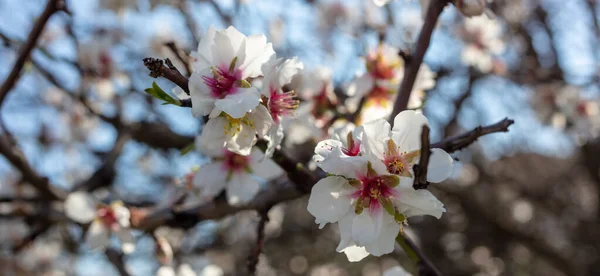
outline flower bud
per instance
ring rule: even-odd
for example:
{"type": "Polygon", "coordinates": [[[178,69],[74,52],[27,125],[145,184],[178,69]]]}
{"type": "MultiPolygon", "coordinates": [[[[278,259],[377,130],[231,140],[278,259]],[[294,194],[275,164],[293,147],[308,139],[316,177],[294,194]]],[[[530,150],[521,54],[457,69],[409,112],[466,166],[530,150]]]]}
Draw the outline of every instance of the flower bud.
{"type": "Polygon", "coordinates": [[[486,0],[454,0],[454,3],[458,10],[464,15],[468,17],[481,15],[485,12],[487,3],[486,0]]]}

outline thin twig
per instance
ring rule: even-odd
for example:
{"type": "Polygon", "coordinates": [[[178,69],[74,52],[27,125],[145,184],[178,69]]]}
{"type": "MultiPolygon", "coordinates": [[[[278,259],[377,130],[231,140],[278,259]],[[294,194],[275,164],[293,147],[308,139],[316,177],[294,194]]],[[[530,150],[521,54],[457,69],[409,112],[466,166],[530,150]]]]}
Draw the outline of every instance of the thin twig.
{"type": "Polygon", "coordinates": [[[15,85],[21,76],[21,71],[30,55],[32,51],[35,47],[38,39],[43,31],[46,24],[51,16],[56,12],[65,8],[63,0],[49,0],[43,12],[29,34],[25,44],[20,48],[18,56],[13,68],[5,81],[0,88],[0,107],[8,93],[15,85]]]}
{"type": "Polygon", "coordinates": [[[182,63],[185,67],[186,71],[186,75],[188,76],[190,75],[192,71],[191,66],[189,62],[189,60],[185,59],[181,54],[175,43],[172,41],[165,43],[165,47],[166,46],[174,53],[178,60],[182,62],[182,63]]]}
{"type": "Polygon", "coordinates": [[[440,276],[442,275],[439,271],[414,243],[414,242],[404,235],[401,232],[396,238],[397,243],[402,247],[408,256],[417,266],[418,271],[418,275],[423,276],[440,276]]]}
{"type": "Polygon", "coordinates": [[[446,139],[437,143],[432,144],[430,148],[439,148],[444,150],[449,153],[451,153],[464,148],[475,142],[480,137],[489,134],[499,132],[508,132],[508,127],[513,124],[514,124],[514,120],[506,118],[494,124],[486,126],[479,126],[468,132],[452,137],[446,139]]]}
{"type": "Polygon", "coordinates": [[[420,67],[423,61],[424,56],[429,46],[432,34],[438,19],[448,0],[432,0],[429,5],[422,29],[418,38],[414,54],[411,54],[410,62],[406,63],[405,74],[401,83],[395,103],[394,108],[389,121],[393,121],[396,115],[407,108],[411,92],[420,67]]]}
{"type": "Polygon", "coordinates": [[[184,18],[187,28],[190,33],[192,40],[193,44],[191,45],[197,45],[199,44],[198,31],[197,25],[196,23],[188,11],[189,9],[185,6],[187,3],[187,1],[179,1],[177,7],[182,14],[184,18]]]}
{"type": "Polygon", "coordinates": [[[121,276],[128,276],[130,275],[128,271],[126,269],[123,258],[123,253],[118,252],[112,248],[108,248],[105,253],[110,262],[116,267],[118,271],[121,276]]]}
{"type": "Polygon", "coordinates": [[[163,60],[159,59],[153,58],[148,57],[143,59],[144,64],[150,71],[149,76],[154,78],[163,77],[169,80],[177,85],[184,90],[185,93],[189,95],[190,93],[188,85],[188,79],[184,76],[178,71],[165,66],[163,60]]]}
{"type": "Polygon", "coordinates": [[[416,190],[421,189],[427,189],[429,183],[427,180],[427,172],[430,154],[431,154],[430,147],[429,136],[430,130],[427,125],[423,125],[422,129],[421,138],[421,143],[420,156],[419,163],[413,166],[414,178],[413,188],[416,190]]]}
{"type": "Polygon", "coordinates": [[[256,275],[256,270],[260,255],[263,249],[265,236],[264,232],[266,223],[269,220],[268,215],[269,207],[263,210],[259,211],[260,221],[258,222],[256,231],[257,235],[257,239],[256,244],[249,257],[248,258],[248,266],[247,264],[248,275],[256,275]]]}

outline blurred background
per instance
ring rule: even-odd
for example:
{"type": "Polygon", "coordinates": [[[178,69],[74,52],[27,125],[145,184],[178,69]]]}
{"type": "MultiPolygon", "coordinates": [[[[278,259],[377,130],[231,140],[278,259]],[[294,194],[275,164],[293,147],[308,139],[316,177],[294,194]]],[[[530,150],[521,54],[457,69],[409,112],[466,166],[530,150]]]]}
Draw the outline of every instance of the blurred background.
{"type": "MultiPolygon", "coordinates": [[[[435,74],[435,85],[424,94],[422,110],[429,119],[433,142],[508,117],[516,121],[509,132],[486,136],[468,148],[453,154],[457,161],[452,179],[429,187],[445,204],[447,211],[440,220],[430,217],[411,218],[407,232],[445,275],[600,275],[600,148],[599,23],[600,5],[594,0],[497,0],[489,4],[490,15],[471,24],[452,4],[443,11],[424,61],[435,74]]],[[[423,22],[419,1],[397,0],[379,8],[370,0],[76,0],[66,1],[71,14],[60,12],[51,17],[19,79],[0,110],[2,136],[12,135],[33,168],[57,187],[66,191],[82,188],[105,200],[119,199],[132,207],[156,206],[169,199],[186,181],[186,175],[208,160],[195,151],[180,157],[180,152],[202,128],[202,119],[193,117],[189,109],[162,104],[142,91],[153,83],[142,61],[143,57],[170,58],[181,72],[187,72],[175,54],[186,55],[195,48],[209,26],[224,28],[231,24],[246,34],[265,33],[280,57],[297,56],[309,71],[326,66],[331,72],[331,82],[340,98],[354,77],[367,71],[363,57],[381,41],[410,53],[423,22]]],[[[158,268],[171,267],[172,275],[244,275],[247,260],[256,243],[256,225],[260,219],[255,211],[243,211],[219,220],[207,220],[178,227],[161,226],[151,231],[135,231],[137,250],[131,254],[120,254],[117,240],[106,253],[90,250],[82,242],[82,226],[51,217],[46,210],[58,204],[44,201],[4,156],[0,156],[0,275],[157,275],[158,268]],[[166,261],[159,241],[167,242],[174,253],[171,261],[166,261]]],[[[400,248],[381,258],[370,257],[358,263],[349,263],[344,255],[334,251],[340,238],[337,227],[329,225],[320,231],[307,210],[307,196],[272,207],[265,231],[265,243],[258,266],[258,275],[380,275],[389,267],[400,264],[414,274],[417,270],[400,248]]],[[[0,0],[0,79],[5,79],[11,70],[20,48],[45,6],[44,0],[0,0]]],[[[175,86],[162,78],[155,81],[168,92],[175,86]]],[[[311,152],[315,141],[309,141],[304,152],[311,152]]]]}

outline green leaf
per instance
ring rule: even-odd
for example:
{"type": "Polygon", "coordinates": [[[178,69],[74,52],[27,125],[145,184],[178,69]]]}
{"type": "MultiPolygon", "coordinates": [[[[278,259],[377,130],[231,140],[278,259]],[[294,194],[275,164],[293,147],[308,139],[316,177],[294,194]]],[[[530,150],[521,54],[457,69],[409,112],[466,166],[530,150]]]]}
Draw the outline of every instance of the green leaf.
{"type": "Polygon", "coordinates": [[[179,106],[181,106],[181,103],[179,99],[173,97],[167,93],[154,82],[153,81],[151,89],[150,87],[144,90],[145,92],[158,99],[164,101],[163,105],[167,104],[171,104],[179,106]]]}
{"type": "Polygon", "coordinates": [[[379,200],[379,202],[388,213],[389,214],[392,216],[394,216],[396,211],[390,198],[386,197],[380,197],[379,200]]]}
{"type": "Polygon", "coordinates": [[[195,145],[196,144],[192,143],[191,144],[183,148],[180,152],[180,156],[183,156],[195,149],[195,145]]]}

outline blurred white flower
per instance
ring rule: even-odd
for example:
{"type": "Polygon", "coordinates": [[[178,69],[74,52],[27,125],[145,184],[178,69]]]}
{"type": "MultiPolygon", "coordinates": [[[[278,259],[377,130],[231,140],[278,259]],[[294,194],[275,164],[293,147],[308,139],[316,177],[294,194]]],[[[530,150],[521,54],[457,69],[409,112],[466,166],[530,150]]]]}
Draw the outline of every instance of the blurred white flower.
{"type": "Polygon", "coordinates": [[[113,233],[121,240],[123,253],[129,254],[135,250],[135,243],[130,228],[130,211],[120,201],[114,202],[109,205],[104,205],[100,203],[88,193],[84,192],[76,192],[69,194],[64,204],[65,214],[74,221],[83,224],[91,223],[86,234],[86,243],[93,249],[98,249],[103,250],[110,244],[110,234],[113,233]]]}
{"type": "Polygon", "coordinates": [[[218,116],[223,112],[234,119],[241,118],[248,112],[253,110],[260,102],[260,93],[257,88],[251,86],[247,79],[262,75],[261,66],[267,62],[274,53],[271,43],[267,43],[264,34],[246,36],[233,27],[229,27],[225,30],[216,30],[211,26],[200,42],[197,51],[191,54],[194,59],[192,66],[194,71],[190,78],[189,85],[193,107],[192,111],[195,116],[209,115],[213,118],[218,116]]]}
{"type": "MultiPolygon", "coordinates": [[[[395,118],[394,128],[390,130],[390,124],[384,120],[372,121],[348,133],[345,143],[335,138],[319,143],[315,149],[314,161],[326,172],[333,175],[320,180],[313,188],[309,199],[308,210],[316,218],[315,222],[322,228],[325,224],[338,222],[342,239],[336,251],[345,253],[350,261],[358,261],[370,254],[378,256],[392,252],[394,247],[394,240],[401,228],[400,224],[408,217],[419,215],[431,215],[439,218],[445,210],[442,203],[426,190],[413,190],[412,165],[418,161],[422,126],[428,124],[427,119],[421,114],[414,111],[403,111],[395,118]]],[[[441,149],[432,149],[428,170],[427,180],[433,182],[441,182],[451,174],[453,159],[441,149]]]]}
{"type": "Polygon", "coordinates": [[[218,151],[209,151],[205,153],[213,158],[214,161],[206,164],[199,168],[194,177],[193,182],[194,186],[199,189],[200,196],[213,198],[225,189],[229,205],[241,205],[246,203],[253,199],[260,189],[260,183],[254,178],[258,178],[269,181],[283,174],[283,170],[274,162],[271,159],[263,158],[263,153],[258,149],[254,148],[249,156],[245,156],[221,149],[218,151]]]}
{"type": "Polygon", "coordinates": [[[473,66],[483,73],[491,72],[494,68],[495,56],[502,54],[505,49],[504,43],[501,39],[502,27],[496,19],[490,19],[487,15],[482,15],[468,18],[465,18],[464,27],[461,33],[466,44],[462,52],[462,62],[468,65],[473,66]]]}
{"type": "Polygon", "coordinates": [[[395,266],[390,268],[385,271],[384,272],[382,276],[412,276],[412,274],[408,273],[403,267],[399,266],[395,266]]]}

